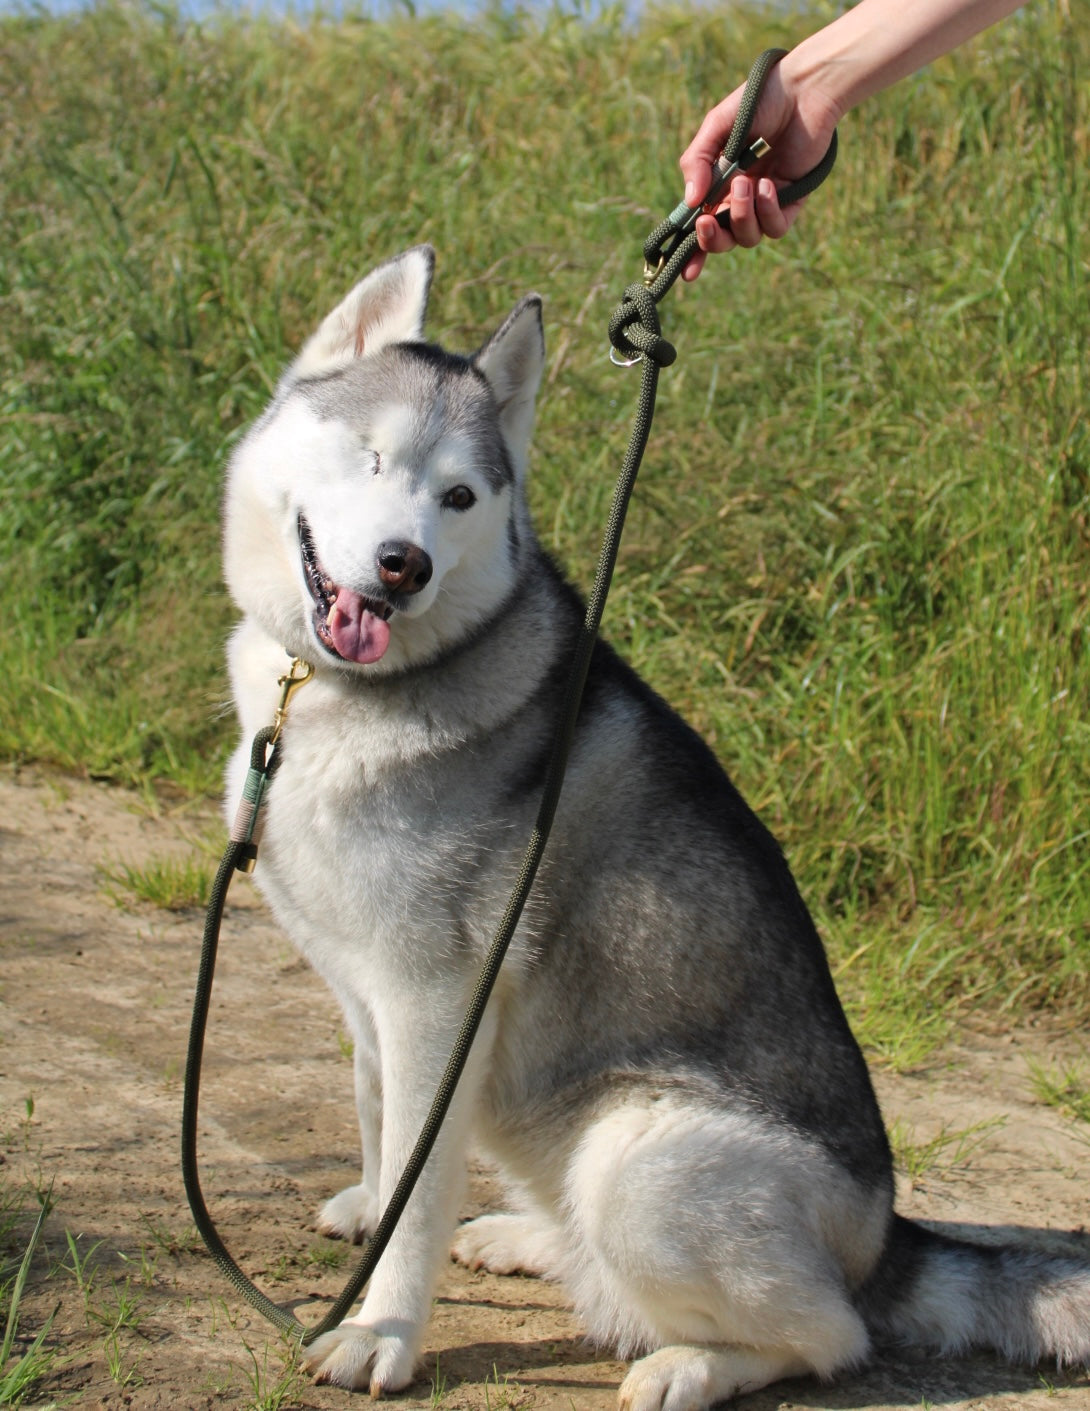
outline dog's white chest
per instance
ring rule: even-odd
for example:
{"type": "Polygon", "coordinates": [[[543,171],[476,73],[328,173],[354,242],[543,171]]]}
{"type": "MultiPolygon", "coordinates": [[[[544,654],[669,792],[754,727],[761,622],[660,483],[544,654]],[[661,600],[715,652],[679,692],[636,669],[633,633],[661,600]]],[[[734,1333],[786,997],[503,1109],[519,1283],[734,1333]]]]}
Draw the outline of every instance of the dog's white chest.
{"type": "Polygon", "coordinates": [[[363,966],[380,984],[383,976],[400,988],[421,976],[465,964],[467,860],[482,847],[492,851],[500,824],[462,782],[461,771],[444,767],[435,757],[396,763],[376,745],[371,761],[364,747],[369,726],[358,721],[348,741],[318,720],[301,718],[284,734],[282,761],[270,785],[257,879],[279,920],[305,955],[334,985],[350,978],[355,989],[363,966]]]}

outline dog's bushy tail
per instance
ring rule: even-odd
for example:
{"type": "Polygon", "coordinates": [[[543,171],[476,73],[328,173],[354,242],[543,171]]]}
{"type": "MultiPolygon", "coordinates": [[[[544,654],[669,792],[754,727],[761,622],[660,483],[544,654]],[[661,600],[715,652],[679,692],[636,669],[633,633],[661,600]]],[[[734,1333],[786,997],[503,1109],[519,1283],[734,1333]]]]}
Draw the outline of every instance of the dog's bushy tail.
{"type": "Polygon", "coordinates": [[[881,1264],[857,1295],[856,1304],[874,1337],[880,1341],[895,1341],[950,1352],[989,1347],[1014,1362],[1032,1363],[1053,1358],[1059,1366],[1090,1365],[1090,1259],[1043,1252],[1014,1244],[979,1244],[952,1238],[895,1215],[881,1264]]]}

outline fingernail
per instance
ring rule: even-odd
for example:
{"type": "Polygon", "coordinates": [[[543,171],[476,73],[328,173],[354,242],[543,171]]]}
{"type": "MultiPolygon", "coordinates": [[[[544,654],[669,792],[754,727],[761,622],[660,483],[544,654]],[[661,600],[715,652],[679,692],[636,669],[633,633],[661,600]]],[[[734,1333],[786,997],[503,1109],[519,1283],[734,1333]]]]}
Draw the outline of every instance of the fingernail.
{"type": "Polygon", "coordinates": [[[731,188],[731,195],[734,200],[743,201],[751,199],[753,193],[751,179],[745,176],[737,176],[734,181],[731,188]]]}
{"type": "Polygon", "coordinates": [[[776,191],[774,183],[769,178],[762,178],[759,183],[759,195],[765,199],[771,199],[775,197],[776,191]]]}
{"type": "Polygon", "coordinates": [[[684,198],[684,203],[692,208],[695,204],[695,186],[691,181],[687,181],[685,185],[684,198]]]}

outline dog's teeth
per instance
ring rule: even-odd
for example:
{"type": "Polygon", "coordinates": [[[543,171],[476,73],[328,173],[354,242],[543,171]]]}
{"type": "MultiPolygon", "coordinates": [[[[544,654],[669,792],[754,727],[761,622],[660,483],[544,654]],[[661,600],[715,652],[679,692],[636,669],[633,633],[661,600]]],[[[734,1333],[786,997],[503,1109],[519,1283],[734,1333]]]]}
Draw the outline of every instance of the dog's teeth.
{"type": "Polygon", "coordinates": [[[331,628],[336,608],[336,603],[334,602],[330,607],[325,621],[328,628],[331,628]]]}

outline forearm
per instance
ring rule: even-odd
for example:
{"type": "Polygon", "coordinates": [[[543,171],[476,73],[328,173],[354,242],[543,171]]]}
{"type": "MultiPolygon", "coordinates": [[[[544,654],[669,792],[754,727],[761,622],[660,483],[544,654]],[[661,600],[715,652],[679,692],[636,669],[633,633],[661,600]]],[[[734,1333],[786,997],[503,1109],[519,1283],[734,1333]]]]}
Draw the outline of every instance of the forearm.
{"type": "Polygon", "coordinates": [[[781,63],[784,85],[819,92],[840,116],[860,102],[914,72],[1016,10],[1024,0],[861,0],[836,20],[798,45],[781,63]]]}

